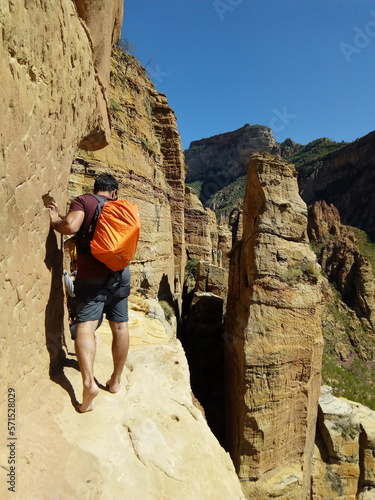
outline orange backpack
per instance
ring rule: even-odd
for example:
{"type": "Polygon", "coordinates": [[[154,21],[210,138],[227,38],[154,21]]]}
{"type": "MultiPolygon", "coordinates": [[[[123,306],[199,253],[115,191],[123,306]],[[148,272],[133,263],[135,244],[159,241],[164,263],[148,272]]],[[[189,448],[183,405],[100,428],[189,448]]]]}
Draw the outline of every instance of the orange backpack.
{"type": "Polygon", "coordinates": [[[91,252],[94,257],[105,264],[109,268],[114,271],[118,271],[124,269],[132,259],[135,253],[140,233],[141,225],[138,206],[125,200],[108,201],[104,200],[98,196],[92,194],[99,202],[99,215],[97,219],[93,237],[90,242],[91,252]]]}

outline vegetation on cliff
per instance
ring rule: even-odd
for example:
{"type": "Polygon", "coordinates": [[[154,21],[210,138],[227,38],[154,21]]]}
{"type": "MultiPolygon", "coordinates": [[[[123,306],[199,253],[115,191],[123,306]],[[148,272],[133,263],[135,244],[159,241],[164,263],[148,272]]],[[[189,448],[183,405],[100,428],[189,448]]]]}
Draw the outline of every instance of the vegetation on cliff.
{"type": "Polygon", "coordinates": [[[320,138],[311,142],[304,146],[287,158],[289,162],[294,164],[299,174],[299,178],[303,180],[310,176],[318,167],[322,165],[324,160],[330,155],[347,144],[346,142],[335,142],[328,138],[320,138]]]}
{"type": "Polygon", "coordinates": [[[221,216],[228,217],[231,212],[236,208],[242,208],[243,200],[245,192],[247,176],[246,175],[238,178],[233,182],[216,193],[208,199],[204,206],[211,208],[216,214],[219,221],[221,216]]]}
{"type": "Polygon", "coordinates": [[[336,397],[344,397],[350,400],[355,401],[375,410],[375,362],[373,358],[375,350],[375,338],[364,321],[360,320],[350,308],[344,304],[338,291],[331,285],[332,301],[325,303],[323,322],[324,350],[322,372],[322,380],[323,384],[331,386],[336,397]]]}
{"type": "Polygon", "coordinates": [[[353,227],[356,239],[357,244],[360,252],[370,263],[372,268],[372,272],[373,272],[375,276],[375,242],[372,241],[368,234],[364,231],[360,229],[353,227]]]}
{"type": "MultiPolygon", "coordinates": [[[[293,154],[287,157],[288,162],[293,164],[298,172],[299,176],[299,180],[303,181],[317,168],[333,153],[348,144],[344,142],[335,142],[328,138],[321,138],[313,141],[304,146],[299,146],[294,148],[295,150],[293,154]]],[[[245,191],[246,179],[246,175],[241,175],[226,186],[216,192],[206,200],[204,204],[216,212],[219,220],[221,216],[228,216],[234,208],[241,208],[245,191]]],[[[205,183],[203,178],[187,184],[195,190],[200,198],[202,186],[205,183]]],[[[196,146],[194,142],[191,149],[204,147],[204,145],[200,145],[198,140],[196,146]]]]}

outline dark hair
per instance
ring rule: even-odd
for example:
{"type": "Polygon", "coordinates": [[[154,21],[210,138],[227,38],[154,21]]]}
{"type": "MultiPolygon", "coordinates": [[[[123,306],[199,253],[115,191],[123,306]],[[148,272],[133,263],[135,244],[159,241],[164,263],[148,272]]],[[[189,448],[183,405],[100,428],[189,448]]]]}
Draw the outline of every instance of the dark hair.
{"type": "Polygon", "coordinates": [[[118,189],[118,183],[114,176],[110,174],[100,174],[96,179],[94,185],[94,192],[105,192],[109,191],[110,192],[118,189]]]}

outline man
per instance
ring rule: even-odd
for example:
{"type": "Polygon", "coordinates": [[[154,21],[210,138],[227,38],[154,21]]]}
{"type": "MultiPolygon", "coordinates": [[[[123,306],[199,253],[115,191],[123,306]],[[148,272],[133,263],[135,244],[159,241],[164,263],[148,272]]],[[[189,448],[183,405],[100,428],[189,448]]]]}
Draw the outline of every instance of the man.
{"type": "MultiPolygon", "coordinates": [[[[74,288],[76,300],[77,325],[75,343],[75,348],[83,382],[83,395],[82,402],[78,409],[82,412],[93,410],[93,401],[99,390],[94,378],[94,363],[96,347],[95,331],[105,312],[110,325],[113,337],[112,342],[113,372],[107,383],[108,389],[112,394],[119,391],[121,378],[129,347],[128,318],[128,298],[130,291],[130,271],[128,267],[120,272],[120,283],[113,295],[105,288],[112,276],[112,271],[90,253],[90,239],[92,235],[92,221],[99,202],[95,197],[89,194],[85,194],[77,197],[72,200],[69,211],[66,217],[61,219],[58,213],[58,207],[53,200],[48,206],[52,228],[62,234],[67,235],[76,234],[76,242],[78,257],[78,271],[74,288]]],[[[96,178],[94,186],[94,194],[109,201],[117,199],[118,182],[111,174],[102,174],[96,178]]]]}

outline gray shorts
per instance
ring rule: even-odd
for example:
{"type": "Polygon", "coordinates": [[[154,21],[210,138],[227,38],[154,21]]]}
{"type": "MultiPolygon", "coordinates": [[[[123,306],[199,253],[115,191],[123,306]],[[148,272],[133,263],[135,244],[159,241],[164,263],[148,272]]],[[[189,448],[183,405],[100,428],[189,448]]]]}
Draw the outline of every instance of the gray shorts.
{"type": "Polygon", "coordinates": [[[105,287],[108,282],[108,277],[97,279],[89,279],[91,280],[77,278],[74,283],[74,288],[76,299],[75,314],[76,312],[76,322],[82,322],[98,320],[100,323],[104,313],[109,321],[122,322],[128,322],[128,297],[130,293],[130,273],[129,266],[122,271],[120,285],[116,288],[113,294],[105,287]]]}

